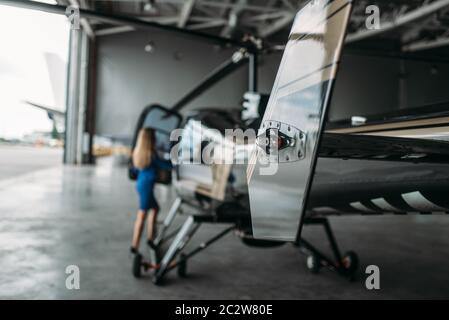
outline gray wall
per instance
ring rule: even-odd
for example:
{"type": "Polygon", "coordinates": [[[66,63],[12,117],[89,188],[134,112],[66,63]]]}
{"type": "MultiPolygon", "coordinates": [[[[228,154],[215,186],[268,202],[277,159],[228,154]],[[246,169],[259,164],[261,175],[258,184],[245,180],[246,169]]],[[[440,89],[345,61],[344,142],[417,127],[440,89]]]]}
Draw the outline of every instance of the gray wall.
{"type": "MultiPolygon", "coordinates": [[[[156,102],[170,107],[185,93],[212,70],[232,55],[233,49],[219,50],[212,45],[162,32],[148,34],[141,31],[98,37],[98,59],[96,131],[98,135],[121,137],[130,137],[139,114],[142,109],[149,104],[156,102]],[[150,40],[156,44],[155,53],[146,53],[143,48],[150,40]],[[178,61],[174,56],[177,51],[182,55],[178,61]]],[[[344,55],[337,81],[331,106],[330,115],[333,120],[345,118],[355,115],[366,115],[391,111],[399,108],[399,84],[400,64],[398,60],[383,58],[344,55]]],[[[449,65],[438,65],[436,74],[431,72],[432,64],[407,61],[405,65],[406,69],[407,106],[415,106],[449,100],[449,65]]],[[[235,107],[240,105],[242,95],[247,89],[247,68],[242,68],[191,103],[188,107],[235,107]]],[[[277,54],[264,57],[261,61],[259,72],[259,91],[270,92],[279,64],[281,56],[277,54]]]]}
{"type": "Polygon", "coordinates": [[[335,85],[333,98],[331,104],[329,115],[331,120],[342,119],[350,117],[353,115],[368,115],[378,113],[386,112],[398,106],[398,82],[399,66],[396,60],[358,56],[346,55],[343,57],[335,85]]]}
{"type": "Polygon", "coordinates": [[[434,103],[445,102],[449,102],[449,64],[435,64],[424,62],[410,62],[406,64],[407,76],[407,98],[409,106],[420,106],[434,103]]]}
{"type": "MultiPolygon", "coordinates": [[[[97,116],[96,128],[97,134],[104,135],[127,136],[132,131],[139,114],[144,107],[152,103],[159,103],[170,107],[199,81],[222,62],[231,56],[232,50],[217,50],[214,46],[176,36],[168,36],[164,33],[152,33],[151,37],[143,32],[130,32],[98,38],[97,116]],[[154,53],[148,53],[143,50],[149,39],[155,43],[156,49],[154,53]],[[181,56],[180,61],[173,57],[177,51],[181,56]]],[[[222,107],[238,105],[243,93],[247,87],[247,73],[243,68],[191,103],[189,107],[193,106],[222,107]]]]}
{"type": "MultiPolygon", "coordinates": [[[[331,120],[345,119],[355,115],[369,115],[396,110],[400,108],[399,88],[401,69],[401,64],[399,60],[395,59],[375,57],[344,55],[339,72],[329,113],[331,120]]],[[[427,62],[412,61],[408,60],[404,62],[405,102],[404,108],[415,107],[449,101],[449,64],[435,64],[427,62]]]]}
{"type": "MultiPolygon", "coordinates": [[[[130,137],[139,114],[144,107],[152,103],[158,103],[168,106],[172,105],[210,72],[221,63],[229,58],[235,50],[231,49],[218,49],[212,45],[162,32],[148,33],[138,31],[113,35],[98,37],[97,90],[96,134],[105,136],[130,137]],[[154,53],[148,53],[144,51],[144,47],[150,40],[155,43],[156,49],[154,53]],[[180,61],[174,58],[176,51],[182,55],[180,61]]],[[[186,108],[215,107],[219,108],[239,106],[244,92],[247,90],[248,74],[247,67],[244,67],[217,84],[211,89],[190,103],[186,108]]],[[[264,58],[260,61],[259,80],[260,91],[267,92],[271,90],[280,60],[280,55],[272,55],[264,58]]]]}

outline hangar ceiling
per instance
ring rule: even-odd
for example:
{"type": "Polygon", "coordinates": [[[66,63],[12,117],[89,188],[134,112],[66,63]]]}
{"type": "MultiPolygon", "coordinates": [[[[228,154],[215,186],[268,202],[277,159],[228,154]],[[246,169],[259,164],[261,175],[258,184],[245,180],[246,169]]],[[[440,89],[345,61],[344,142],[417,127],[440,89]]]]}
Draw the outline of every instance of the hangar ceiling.
{"type": "MultiPolygon", "coordinates": [[[[240,40],[247,34],[263,40],[267,45],[280,45],[284,43],[296,11],[309,1],[303,0],[57,0],[60,5],[79,5],[81,8],[95,10],[103,13],[125,15],[146,21],[158,23],[220,36],[240,40]]],[[[355,0],[347,41],[352,48],[371,48],[393,50],[405,52],[421,52],[437,54],[447,54],[445,47],[449,47],[449,0],[355,0]],[[381,25],[381,30],[367,30],[366,25],[367,16],[366,7],[375,4],[379,9],[381,25]]],[[[98,36],[122,32],[132,31],[132,27],[107,24],[90,21],[91,28],[98,36]]]]}

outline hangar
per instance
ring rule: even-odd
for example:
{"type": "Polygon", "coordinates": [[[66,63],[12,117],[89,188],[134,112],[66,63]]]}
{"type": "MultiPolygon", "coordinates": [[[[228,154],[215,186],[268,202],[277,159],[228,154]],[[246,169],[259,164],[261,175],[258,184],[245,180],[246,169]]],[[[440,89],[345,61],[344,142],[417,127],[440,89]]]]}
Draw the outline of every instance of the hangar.
{"type": "MultiPolygon", "coordinates": [[[[444,195],[448,177],[449,49],[448,18],[449,0],[373,1],[213,0],[42,1],[0,0],[0,10],[12,7],[66,17],[69,35],[64,107],[58,110],[33,101],[51,117],[64,130],[62,166],[24,167],[24,173],[1,178],[3,235],[6,245],[3,253],[0,296],[4,298],[143,298],[162,299],[243,298],[265,299],[362,298],[448,298],[449,292],[447,248],[448,202],[444,195]],[[258,164],[249,169],[227,164],[221,167],[186,164],[175,166],[169,178],[155,186],[160,209],[156,250],[142,241],[139,255],[129,253],[138,198],[133,181],[127,178],[133,152],[137,148],[139,128],[153,128],[160,143],[175,129],[184,128],[183,143],[193,137],[198,121],[213,129],[253,128],[258,134],[252,144],[257,158],[275,156],[280,169],[274,176],[257,176],[258,164]],[[379,291],[366,288],[366,266],[377,265],[382,277],[379,291]],[[73,265],[80,267],[80,290],[66,288],[66,267],[73,265]],[[328,269],[344,274],[351,268],[351,282],[343,280],[328,269]],[[301,87],[300,83],[318,71],[318,80],[301,87]],[[237,199],[238,206],[227,206],[228,195],[237,199]],[[292,109],[310,105],[314,112],[292,109]],[[171,268],[187,278],[179,280],[171,268]],[[293,91],[299,94],[284,101],[293,91]],[[183,122],[169,122],[179,116],[183,122]],[[325,234],[316,225],[324,225],[325,234]]],[[[19,165],[8,142],[6,164],[11,172],[19,165]]],[[[188,148],[203,150],[203,141],[188,148]]],[[[206,131],[207,143],[216,139],[206,131]]],[[[157,151],[167,153],[167,143],[157,151]]]]}

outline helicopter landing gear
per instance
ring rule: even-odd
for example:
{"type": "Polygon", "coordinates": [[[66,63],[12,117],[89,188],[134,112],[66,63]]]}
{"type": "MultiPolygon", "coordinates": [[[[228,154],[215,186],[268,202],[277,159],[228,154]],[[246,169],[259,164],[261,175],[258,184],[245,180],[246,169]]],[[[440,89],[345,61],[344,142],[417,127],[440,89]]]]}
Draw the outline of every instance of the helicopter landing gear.
{"type": "Polygon", "coordinates": [[[353,251],[349,251],[343,255],[341,255],[339,248],[327,218],[309,218],[304,221],[304,225],[319,225],[323,226],[333,254],[333,259],[329,258],[305,239],[301,238],[296,242],[296,245],[306,252],[307,256],[306,264],[311,273],[317,274],[324,267],[336,272],[350,280],[354,279],[358,271],[359,265],[359,260],[357,254],[353,251]]]}

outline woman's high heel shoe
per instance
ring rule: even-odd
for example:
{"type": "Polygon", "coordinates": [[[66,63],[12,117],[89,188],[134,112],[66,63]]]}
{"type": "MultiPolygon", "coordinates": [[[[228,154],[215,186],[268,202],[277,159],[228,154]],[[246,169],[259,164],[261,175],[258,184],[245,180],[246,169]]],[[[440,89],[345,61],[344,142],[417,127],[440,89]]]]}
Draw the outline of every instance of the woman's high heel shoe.
{"type": "Polygon", "coordinates": [[[154,240],[148,240],[147,243],[150,248],[154,250],[158,249],[157,248],[157,247],[153,241],[154,240]]]}

